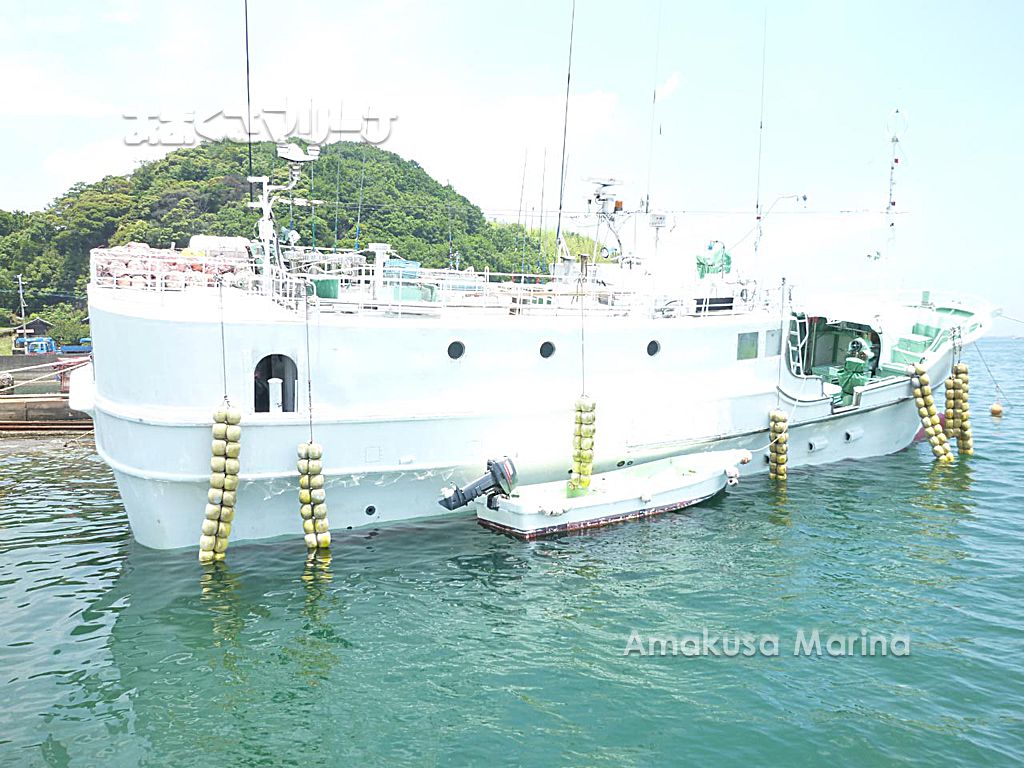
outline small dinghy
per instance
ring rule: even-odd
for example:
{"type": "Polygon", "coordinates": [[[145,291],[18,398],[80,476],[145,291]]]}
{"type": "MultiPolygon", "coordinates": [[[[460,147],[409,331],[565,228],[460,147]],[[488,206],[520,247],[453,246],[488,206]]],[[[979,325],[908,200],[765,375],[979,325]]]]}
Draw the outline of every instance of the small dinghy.
{"type": "Polygon", "coordinates": [[[448,489],[439,503],[449,509],[456,509],[476,499],[478,521],[486,527],[524,539],[531,539],[564,532],[583,530],[678,510],[700,503],[720,493],[726,486],[738,482],[739,472],[737,465],[751,461],[750,451],[730,450],[687,455],[617,469],[594,475],[588,494],[568,496],[565,480],[518,486],[516,469],[508,458],[488,461],[487,474],[462,489],[448,489]]]}

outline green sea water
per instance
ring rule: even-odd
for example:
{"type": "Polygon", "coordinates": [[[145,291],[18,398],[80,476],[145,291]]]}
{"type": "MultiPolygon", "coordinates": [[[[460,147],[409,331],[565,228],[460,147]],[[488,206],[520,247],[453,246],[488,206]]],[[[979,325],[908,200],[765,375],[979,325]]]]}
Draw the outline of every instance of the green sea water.
{"type": "Polygon", "coordinates": [[[977,455],[945,468],[935,466],[925,443],[888,457],[793,471],[783,493],[761,476],[698,508],[652,520],[529,544],[486,531],[469,517],[336,534],[331,562],[307,565],[302,540],[232,546],[225,567],[204,572],[191,552],[157,552],[133,543],[111,474],[85,441],[0,439],[0,766],[15,766],[668,765],[1004,765],[1024,763],[1024,361],[1024,341],[989,340],[980,348],[1015,407],[1000,421],[987,416],[994,390],[975,348],[970,350],[977,455]],[[741,657],[624,654],[634,630],[639,638],[778,636],[778,654],[741,657]],[[910,655],[793,655],[795,637],[817,629],[822,634],[906,636],[910,655]]]}

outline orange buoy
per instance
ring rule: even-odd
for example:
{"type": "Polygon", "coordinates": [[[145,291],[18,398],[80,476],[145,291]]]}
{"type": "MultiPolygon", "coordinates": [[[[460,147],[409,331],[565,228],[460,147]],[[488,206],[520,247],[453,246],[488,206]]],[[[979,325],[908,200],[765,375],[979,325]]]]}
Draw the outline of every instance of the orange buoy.
{"type": "Polygon", "coordinates": [[[990,409],[991,415],[995,417],[1001,417],[1003,414],[1003,407],[998,401],[993,403],[990,409]]]}

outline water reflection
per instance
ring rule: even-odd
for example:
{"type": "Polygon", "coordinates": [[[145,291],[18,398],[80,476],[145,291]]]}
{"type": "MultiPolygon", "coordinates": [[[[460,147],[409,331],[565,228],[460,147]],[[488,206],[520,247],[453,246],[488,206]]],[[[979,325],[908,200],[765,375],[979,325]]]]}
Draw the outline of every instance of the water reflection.
{"type": "Polygon", "coordinates": [[[1011,647],[1019,633],[1021,439],[1010,414],[995,437],[979,419],[976,456],[940,468],[918,446],[891,456],[796,471],[783,488],[749,477],[726,496],[688,511],[581,535],[526,544],[479,528],[471,517],[341,534],[331,549],[310,559],[301,540],[232,546],[227,561],[203,570],[193,552],[155,552],[132,544],[111,477],[95,457],[76,454],[68,464],[53,446],[22,443],[0,466],[0,568],[6,609],[0,614],[1,655],[9,695],[0,758],[19,765],[301,765],[501,762],[650,764],[671,753],[721,758],[745,739],[772,746],[769,763],[827,753],[864,756],[881,743],[900,743],[884,757],[953,755],[978,764],[1024,756],[1018,741],[988,736],[1005,726],[1005,712],[1022,704],[1006,682],[1021,679],[1020,659],[990,649],[1011,647]],[[631,628],[667,634],[697,631],[792,632],[799,626],[906,631],[914,637],[913,659],[901,665],[783,659],[732,663],[624,658],[621,651],[631,628]]]}

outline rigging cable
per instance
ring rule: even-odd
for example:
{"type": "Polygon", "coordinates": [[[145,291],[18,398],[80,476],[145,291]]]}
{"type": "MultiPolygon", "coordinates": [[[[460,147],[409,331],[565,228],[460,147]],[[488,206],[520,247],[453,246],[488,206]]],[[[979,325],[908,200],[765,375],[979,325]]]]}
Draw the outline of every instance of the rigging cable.
{"type": "Polygon", "coordinates": [[[224,317],[223,278],[222,276],[218,278],[219,317],[221,344],[222,372],[223,394],[223,399],[226,404],[228,402],[227,383],[226,356],[226,338],[224,317]]]}
{"type": "Polygon", "coordinates": [[[314,189],[315,179],[314,162],[309,164],[310,170],[310,198],[309,203],[311,211],[312,227],[312,247],[315,251],[316,245],[316,224],[315,201],[315,194],[314,189]]]}
{"type": "Polygon", "coordinates": [[[973,345],[986,369],[993,383],[997,395],[998,401],[1005,402],[1009,407],[1013,405],[1006,396],[1004,392],[998,383],[987,361],[981,351],[980,347],[976,341],[973,345]]]}
{"type": "MultiPolygon", "coordinates": [[[[0,387],[0,392],[4,392],[11,391],[18,387],[24,386],[46,380],[51,382],[54,377],[54,371],[52,370],[40,376],[35,377],[26,381],[18,382],[6,387],[0,387]]],[[[68,373],[73,370],[83,367],[88,364],[88,360],[81,363],[64,369],[61,373],[68,373]]],[[[53,363],[49,363],[45,366],[53,368],[53,363]]],[[[12,373],[10,370],[5,373],[12,373]]]]}
{"type": "Polygon", "coordinates": [[[659,0],[653,77],[654,85],[652,96],[651,116],[649,134],[648,173],[647,182],[647,189],[645,203],[645,213],[650,213],[651,188],[653,165],[653,157],[655,137],[654,129],[656,116],[656,110],[658,83],[658,77],[662,20],[663,2],[659,0]]]}
{"type": "Polygon", "coordinates": [[[763,28],[762,66],[761,91],[758,145],[758,152],[756,186],[756,203],[755,207],[757,234],[754,244],[754,254],[756,262],[762,233],[762,226],[761,203],[760,198],[762,161],[763,139],[764,106],[765,100],[767,21],[767,9],[765,9],[763,28]]]}
{"type": "Polygon", "coordinates": [[[543,247],[544,233],[544,200],[546,176],[546,146],[544,150],[542,164],[542,180],[540,200],[539,225],[538,251],[537,272],[542,273],[544,265],[543,247]]]}
{"type": "Polygon", "coordinates": [[[522,237],[523,241],[522,249],[523,251],[523,262],[521,268],[521,273],[525,273],[525,220],[523,207],[525,192],[525,183],[528,159],[528,148],[524,153],[524,160],[521,185],[521,191],[519,205],[519,209],[517,215],[517,226],[513,246],[513,253],[519,246],[519,238],[522,237]]]}
{"type": "MultiPolygon", "coordinates": [[[[786,329],[786,307],[785,294],[786,280],[783,276],[780,291],[780,346],[781,348],[783,338],[787,338],[786,349],[787,356],[789,351],[789,347],[788,343],[790,336],[786,331],[792,329],[792,318],[789,324],[790,328],[786,329]]],[[[781,407],[781,386],[783,357],[782,350],[780,349],[777,384],[777,397],[776,408],[781,407]]]]}
{"type": "Polygon", "coordinates": [[[312,361],[310,355],[309,326],[309,289],[313,286],[307,286],[304,298],[305,307],[304,318],[307,377],[307,402],[309,433],[309,442],[314,443],[313,432],[313,411],[312,388],[312,361]]]}
{"type": "Polygon", "coordinates": [[[356,228],[355,237],[355,251],[359,252],[359,242],[361,222],[361,213],[363,205],[363,196],[365,177],[366,145],[365,140],[362,148],[361,165],[361,174],[358,199],[356,228]]]}
{"type": "Polygon", "coordinates": [[[566,92],[563,123],[563,138],[560,177],[560,185],[558,215],[556,230],[556,250],[560,248],[562,215],[564,200],[564,192],[566,168],[567,126],[569,107],[569,100],[570,90],[575,11],[575,0],[573,0],[571,18],[569,48],[566,85],[566,92]]]}
{"type": "MultiPolygon", "coordinates": [[[[246,128],[248,151],[248,176],[253,176],[252,131],[252,120],[250,78],[249,36],[248,17],[248,0],[244,0],[245,38],[246,80],[247,116],[246,128]]],[[[250,203],[254,200],[253,183],[249,182],[249,193],[250,203]]]]}
{"type": "Polygon", "coordinates": [[[580,344],[581,366],[581,396],[586,396],[585,352],[585,299],[584,284],[587,278],[587,266],[588,264],[585,255],[581,261],[580,275],[577,281],[577,297],[580,303],[580,344]]]}
{"type": "Polygon", "coordinates": [[[335,194],[336,192],[335,207],[334,236],[334,251],[337,252],[338,245],[339,223],[340,182],[341,174],[341,154],[339,146],[336,161],[336,165],[335,194]]]}
{"type": "Polygon", "coordinates": [[[451,270],[455,269],[453,246],[453,237],[451,203],[451,196],[453,191],[449,180],[447,183],[447,193],[446,197],[448,221],[449,268],[451,270]]]}

